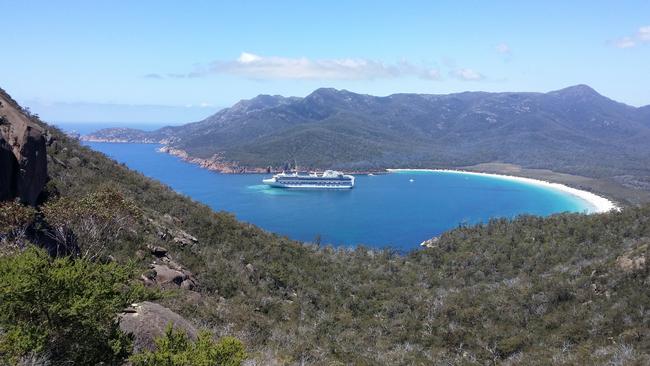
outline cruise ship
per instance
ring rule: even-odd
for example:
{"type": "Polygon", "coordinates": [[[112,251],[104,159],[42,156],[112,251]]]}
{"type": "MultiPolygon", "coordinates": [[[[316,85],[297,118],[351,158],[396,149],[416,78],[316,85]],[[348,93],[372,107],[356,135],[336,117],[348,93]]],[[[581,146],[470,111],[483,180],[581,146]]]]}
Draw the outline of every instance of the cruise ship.
{"type": "Polygon", "coordinates": [[[350,175],[346,175],[337,171],[327,170],[321,174],[304,172],[284,173],[276,174],[271,178],[263,180],[263,183],[273,187],[284,188],[320,189],[349,189],[354,187],[355,178],[350,175]]]}

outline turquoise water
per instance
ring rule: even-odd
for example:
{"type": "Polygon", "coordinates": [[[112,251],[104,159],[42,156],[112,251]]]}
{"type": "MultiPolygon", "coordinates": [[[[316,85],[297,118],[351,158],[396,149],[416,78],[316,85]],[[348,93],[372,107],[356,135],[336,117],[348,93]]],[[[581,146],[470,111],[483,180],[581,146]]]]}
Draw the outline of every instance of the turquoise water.
{"type": "Polygon", "coordinates": [[[228,175],[211,172],[167,154],[156,152],[157,144],[88,143],[87,145],[144,174],[165,183],[175,190],[219,210],[230,211],[239,219],[297,240],[312,241],[320,234],[322,243],[347,246],[362,244],[374,247],[392,247],[402,251],[414,249],[423,241],[459,225],[482,222],[494,217],[513,217],[523,213],[543,215],[566,211],[583,212],[589,208],[584,201],[561,192],[538,186],[489,177],[438,172],[402,172],[371,176],[363,175],[356,176],[356,187],[351,190],[310,190],[300,191],[271,188],[261,184],[262,179],[271,175],[247,174],[228,175]]]}

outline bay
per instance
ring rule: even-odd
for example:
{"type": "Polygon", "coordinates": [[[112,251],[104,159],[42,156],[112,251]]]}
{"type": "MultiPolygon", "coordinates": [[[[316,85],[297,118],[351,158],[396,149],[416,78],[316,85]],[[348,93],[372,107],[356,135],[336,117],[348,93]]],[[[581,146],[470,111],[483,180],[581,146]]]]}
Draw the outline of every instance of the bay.
{"type": "Polygon", "coordinates": [[[579,198],[560,191],[539,186],[485,176],[415,171],[373,175],[357,175],[355,188],[350,190],[290,190],[271,188],[261,184],[262,179],[271,175],[251,174],[221,174],[209,171],[170,155],[158,152],[156,144],[85,143],[90,147],[105,154],[135,170],[164,183],[176,191],[208,205],[218,211],[229,211],[241,220],[297,240],[312,242],[318,239],[323,243],[339,246],[353,246],[361,244],[372,247],[391,247],[401,251],[416,249],[421,242],[460,225],[474,224],[498,217],[512,218],[520,214],[547,215],[560,212],[587,212],[589,205],[579,198]]]}

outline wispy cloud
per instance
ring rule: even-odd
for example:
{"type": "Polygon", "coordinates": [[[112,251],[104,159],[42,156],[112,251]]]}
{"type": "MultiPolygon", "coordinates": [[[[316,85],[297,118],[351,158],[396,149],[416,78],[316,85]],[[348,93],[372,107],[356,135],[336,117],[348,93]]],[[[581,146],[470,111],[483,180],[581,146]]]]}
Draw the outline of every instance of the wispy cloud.
{"type": "Polygon", "coordinates": [[[500,54],[505,55],[511,55],[512,51],[510,47],[507,43],[499,43],[499,44],[495,46],[495,50],[500,54]]]}
{"type": "Polygon", "coordinates": [[[503,61],[508,62],[512,61],[513,57],[513,53],[512,49],[509,44],[505,43],[506,42],[501,42],[494,47],[494,50],[501,56],[503,61]]]}
{"type": "Polygon", "coordinates": [[[637,36],[639,40],[645,42],[649,42],[650,40],[650,26],[643,26],[645,27],[640,27],[637,33],[637,36]]]}
{"type": "Polygon", "coordinates": [[[477,71],[469,68],[457,68],[459,69],[452,70],[450,74],[454,77],[461,80],[466,81],[479,81],[484,79],[486,77],[477,71]]]}
{"type": "MultiPolygon", "coordinates": [[[[202,77],[214,74],[223,74],[236,75],[256,80],[275,79],[318,80],[366,80],[405,77],[415,77],[432,80],[440,79],[440,70],[415,64],[405,61],[391,64],[363,58],[313,59],[304,57],[296,58],[273,56],[263,56],[243,51],[236,60],[218,60],[187,73],[165,74],[164,77],[186,78],[202,77]]],[[[163,77],[161,74],[147,74],[148,78],[163,77]]]]}
{"type": "Polygon", "coordinates": [[[631,48],[636,47],[637,43],[634,38],[629,37],[624,37],[615,41],[614,44],[615,47],[623,49],[627,48],[631,48]]]}
{"type": "Polygon", "coordinates": [[[639,27],[637,31],[632,35],[623,37],[613,41],[612,43],[615,47],[623,49],[629,48],[633,48],[641,44],[650,43],[650,25],[646,26],[639,27]]]}

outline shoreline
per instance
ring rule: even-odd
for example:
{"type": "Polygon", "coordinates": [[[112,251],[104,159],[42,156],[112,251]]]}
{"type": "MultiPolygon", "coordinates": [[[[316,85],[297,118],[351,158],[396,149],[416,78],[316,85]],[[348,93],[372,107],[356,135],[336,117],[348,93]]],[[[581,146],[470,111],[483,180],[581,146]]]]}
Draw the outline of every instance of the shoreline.
{"type": "Polygon", "coordinates": [[[389,172],[437,172],[455,174],[460,174],[482,176],[508,180],[517,182],[539,186],[560,191],[575,197],[587,203],[592,209],[587,213],[591,214],[608,212],[614,210],[618,211],[621,208],[611,200],[605,197],[595,194],[591,192],[570,187],[564,184],[551,182],[542,180],[511,175],[478,172],[461,170],[447,169],[411,169],[401,168],[399,169],[385,169],[389,172]]]}
{"type": "Polygon", "coordinates": [[[78,140],[83,142],[104,143],[116,143],[127,144],[131,143],[138,144],[162,144],[159,140],[151,140],[147,139],[141,140],[134,140],[114,138],[96,138],[91,135],[82,135],[78,137],[78,140]]]}
{"type": "MultiPolygon", "coordinates": [[[[457,169],[435,169],[413,168],[388,168],[385,169],[345,172],[345,174],[360,175],[374,174],[378,175],[396,172],[438,172],[454,174],[465,174],[483,176],[514,181],[521,183],[534,185],[563,192],[583,201],[591,208],[587,214],[603,213],[615,210],[620,210],[620,206],[610,199],[588,191],[571,187],[565,184],[539,179],[530,178],[514,175],[473,171],[457,169]]],[[[192,157],[186,151],[158,142],[142,141],[138,143],[157,144],[164,145],[156,150],[179,158],[189,163],[194,164],[211,171],[222,174],[274,174],[282,171],[272,167],[260,168],[241,167],[233,163],[223,161],[217,154],[210,159],[192,157]]],[[[130,141],[106,140],[100,141],[86,138],[82,141],[92,142],[125,143],[134,143],[130,141]]]]}

